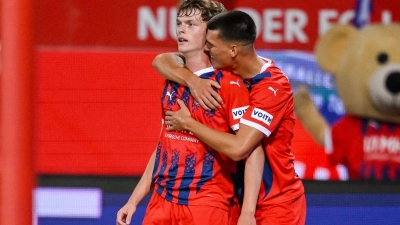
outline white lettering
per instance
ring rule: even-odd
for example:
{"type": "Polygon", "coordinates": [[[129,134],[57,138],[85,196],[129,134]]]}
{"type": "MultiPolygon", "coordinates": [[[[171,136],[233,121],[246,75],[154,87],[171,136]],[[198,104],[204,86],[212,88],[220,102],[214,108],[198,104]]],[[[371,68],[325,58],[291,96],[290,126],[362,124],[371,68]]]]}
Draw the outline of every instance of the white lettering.
{"type": "Polygon", "coordinates": [[[187,137],[183,136],[181,139],[181,140],[195,143],[198,143],[200,141],[198,139],[194,138],[187,137]]]}
{"type": "Polygon", "coordinates": [[[166,135],[165,133],[165,137],[170,139],[179,140],[180,140],[180,136],[167,133],[166,135]]]}
{"type": "Polygon", "coordinates": [[[272,121],[273,117],[272,115],[265,111],[257,108],[254,108],[252,113],[251,116],[253,118],[263,122],[268,125],[270,125],[272,121]]]}
{"type": "MultiPolygon", "coordinates": [[[[304,83],[317,86],[318,87],[322,87],[330,89],[334,88],[334,86],[333,77],[327,73],[321,71],[317,69],[308,68],[308,67],[280,61],[275,61],[276,65],[284,71],[287,76],[291,81],[304,83]]],[[[301,57],[305,58],[305,56],[298,56],[301,57]]]]}
{"type": "Polygon", "coordinates": [[[318,18],[319,24],[319,34],[321,35],[326,33],[332,26],[331,20],[337,18],[338,16],[338,12],[335,10],[321,10],[320,9],[318,18]]]}
{"type": "Polygon", "coordinates": [[[169,14],[170,12],[169,18],[170,16],[170,24],[169,22],[170,26],[168,27],[170,27],[169,32],[170,32],[170,36],[175,40],[177,39],[176,28],[176,22],[177,8],[175,7],[173,7],[171,8],[169,14]]]}
{"type": "Polygon", "coordinates": [[[390,11],[384,10],[382,13],[381,20],[383,24],[388,24],[392,23],[392,15],[390,11]]]}
{"type": "MultiPolygon", "coordinates": [[[[319,20],[319,30],[318,28],[319,35],[321,35],[325,33],[334,25],[332,24],[351,24],[353,19],[354,19],[355,14],[354,10],[347,10],[340,14],[339,14],[337,10],[329,9],[324,9],[319,11],[318,22],[319,20]]],[[[383,24],[387,24],[391,23],[392,19],[391,18],[391,12],[386,10],[383,10],[381,16],[381,20],[383,24]]]]}
{"type": "Polygon", "coordinates": [[[296,39],[301,43],[306,43],[308,42],[308,38],[303,29],[304,29],[307,24],[308,20],[307,14],[302,10],[298,10],[292,9],[287,11],[285,15],[285,30],[284,34],[285,38],[285,41],[292,43],[296,39]]]}
{"type": "MultiPolygon", "coordinates": [[[[309,23],[307,10],[295,8],[283,9],[278,8],[266,9],[261,13],[254,8],[246,7],[239,7],[235,10],[240,10],[249,14],[255,22],[257,31],[257,38],[261,35],[264,42],[271,43],[292,43],[296,42],[303,43],[309,43],[310,37],[316,34],[306,32],[309,23]]],[[[138,14],[137,35],[139,40],[146,40],[151,36],[156,40],[163,41],[169,38],[176,40],[176,15],[177,11],[176,7],[167,8],[163,6],[153,9],[149,6],[142,6],[138,8],[138,14]]],[[[347,10],[340,13],[335,9],[322,9],[318,11],[318,35],[322,35],[327,31],[335,24],[350,24],[354,17],[354,10],[347,10]]],[[[381,20],[383,24],[390,24],[392,21],[392,13],[388,10],[381,10],[381,20]]]]}
{"type": "Polygon", "coordinates": [[[351,24],[351,23],[355,16],[355,12],[352,10],[348,10],[346,11],[340,15],[338,22],[340,24],[351,24]]]}
{"type": "Polygon", "coordinates": [[[376,136],[368,136],[363,139],[364,147],[364,152],[368,154],[373,154],[384,153],[392,155],[396,155],[400,154],[400,138],[396,137],[376,136]]]}
{"type": "Polygon", "coordinates": [[[346,11],[340,15],[339,14],[336,10],[327,9],[325,10],[320,10],[319,13],[319,34],[321,35],[326,33],[333,25],[337,23],[342,24],[347,24],[351,23],[351,22],[354,17],[354,12],[355,11],[351,10],[346,11]]]}
{"type": "Polygon", "coordinates": [[[263,14],[264,16],[264,24],[263,41],[273,43],[282,42],[282,35],[278,33],[275,33],[274,31],[283,29],[282,28],[282,22],[276,20],[277,18],[281,18],[282,16],[282,10],[276,9],[271,9],[267,10],[264,10],[263,14]]]}
{"type": "Polygon", "coordinates": [[[331,94],[329,94],[328,99],[328,107],[327,107],[329,112],[332,112],[339,115],[343,115],[345,113],[345,109],[343,103],[340,98],[335,95],[331,94]]]}
{"type": "Polygon", "coordinates": [[[157,16],[155,17],[152,13],[150,7],[144,6],[138,9],[139,13],[138,14],[138,36],[139,40],[144,40],[148,38],[148,30],[152,33],[153,37],[157,40],[164,40],[166,37],[166,8],[164,7],[159,7],[157,10],[157,16]]]}
{"type": "Polygon", "coordinates": [[[311,94],[311,97],[316,107],[320,109],[323,107],[324,101],[324,96],[323,96],[319,94],[311,94]]]}
{"type": "Polygon", "coordinates": [[[249,106],[245,106],[243,107],[232,109],[232,113],[233,117],[234,120],[239,119],[243,116],[249,106]]]}
{"type": "MultiPolygon", "coordinates": [[[[179,135],[168,133],[167,133],[163,136],[166,138],[172,139],[175,140],[186,141],[194,143],[199,143],[199,140],[198,139],[194,137],[190,137],[179,135]]],[[[191,135],[193,134],[190,132],[181,132],[184,133],[189,133],[191,135]]]]}

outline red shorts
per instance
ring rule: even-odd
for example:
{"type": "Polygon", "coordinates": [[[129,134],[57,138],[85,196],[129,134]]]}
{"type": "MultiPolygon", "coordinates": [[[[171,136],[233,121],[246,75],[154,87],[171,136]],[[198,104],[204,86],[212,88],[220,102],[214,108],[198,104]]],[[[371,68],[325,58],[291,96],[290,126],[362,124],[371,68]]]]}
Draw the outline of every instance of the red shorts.
{"type": "Polygon", "coordinates": [[[232,199],[230,203],[229,214],[229,220],[228,224],[231,225],[237,225],[241,210],[241,206],[240,205],[236,199],[232,199]]]}
{"type": "Polygon", "coordinates": [[[190,206],[182,205],[170,202],[163,198],[154,191],[148,205],[144,219],[142,225],[214,225],[216,224],[221,225],[228,225],[229,217],[229,212],[223,209],[217,207],[209,206],[190,206]]]}
{"type": "Polygon", "coordinates": [[[290,225],[304,225],[306,218],[306,200],[304,194],[293,200],[279,204],[267,206],[261,208],[257,208],[255,216],[256,216],[256,220],[257,224],[276,225],[283,225],[281,224],[290,225]]]}

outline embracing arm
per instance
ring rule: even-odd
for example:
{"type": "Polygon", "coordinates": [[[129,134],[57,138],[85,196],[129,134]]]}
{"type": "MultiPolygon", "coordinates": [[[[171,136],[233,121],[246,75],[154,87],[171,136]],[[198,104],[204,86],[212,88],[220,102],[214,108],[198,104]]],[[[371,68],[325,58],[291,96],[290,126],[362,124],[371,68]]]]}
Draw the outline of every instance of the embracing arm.
{"type": "Polygon", "coordinates": [[[143,174],[140,180],[134,189],[134,190],[127,202],[117,213],[117,220],[116,218],[117,225],[121,225],[130,224],[132,217],[136,210],[137,205],[140,203],[147,194],[149,194],[152,187],[152,174],[154,166],[155,161],[155,157],[156,149],[151,156],[149,161],[143,174]]]}
{"type": "Polygon", "coordinates": [[[256,207],[262,179],[264,165],[265,159],[264,151],[261,144],[250,154],[250,156],[246,160],[245,166],[244,185],[244,197],[240,215],[238,225],[246,225],[250,224],[252,225],[256,225],[255,217],[256,207]]]}
{"type": "Polygon", "coordinates": [[[197,137],[209,146],[219,152],[226,155],[236,161],[246,158],[255,148],[265,135],[260,131],[244,124],[240,124],[240,128],[236,134],[236,135],[215,130],[206,126],[192,118],[187,108],[182,100],[178,100],[181,109],[175,112],[170,111],[166,112],[165,122],[167,126],[167,131],[178,130],[187,130],[192,132],[197,137]]]}
{"type": "Polygon", "coordinates": [[[179,53],[163,53],[156,56],[153,61],[152,65],[157,71],[160,75],[166,79],[171,80],[186,86],[190,83],[191,79],[195,80],[199,78],[189,70],[185,66],[184,56],[179,53]]]}
{"type": "Polygon", "coordinates": [[[195,99],[204,109],[208,110],[220,108],[221,104],[223,104],[222,98],[220,96],[212,87],[220,88],[220,85],[215,81],[208,79],[202,79],[193,73],[187,68],[185,66],[185,61],[183,56],[179,53],[163,53],[156,56],[153,61],[152,66],[156,69],[159,74],[165,78],[186,86],[191,90],[191,94],[195,99]]]}

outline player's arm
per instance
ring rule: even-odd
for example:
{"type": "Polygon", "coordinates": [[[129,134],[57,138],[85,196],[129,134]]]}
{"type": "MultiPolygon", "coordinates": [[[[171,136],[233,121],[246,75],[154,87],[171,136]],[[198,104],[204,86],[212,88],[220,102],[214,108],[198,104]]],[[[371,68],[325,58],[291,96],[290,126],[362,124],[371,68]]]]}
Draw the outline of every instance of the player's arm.
{"type": "Polygon", "coordinates": [[[189,87],[192,95],[195,99],[204,109],[208,110],[220,108],[223,103],[222,99],[218,93],[212,87],[220,88],[220,85],[215,81],[208,79],[202,79],[193,73],[185,67],[185,60],[183,56],[179,53],[164,53],[156,56],[152,63],[152,65],[157,71],[160,75],[169,80],[171,80],[186,86],[189,87]]]}
{"type": "Polygon", "coordinates": [[[165,122],[167,126],[167,131],[178,130],[187,130],[193,133],[197,137],[209,146],[217,151],[226,155],[236,161],[246,158],[255,148],[264,136],[262,132],[254,128],[240,123],[240,128],[236,134],[236,135],[215,130],[206,126],[192,118],[189,111],[182,100],[178,100],[181,109],[175,112],[169,111],[166,112],[165,122]]]}
{"type": "Polygon", "coordinates": [[[250,155],[246,160],[245,166],[244,185],[244,197],[240,215],[238,225],[256,225],[255,215],[257,202],[261,184],[263,172],[264,164],[265,160],[264,151],[260,143],[259,145],[250,155]]]}
{"type": "Polygon", "coordinates": [[[152,174],[154,166],[156,149],[151,156],[150,159],[142,176],[131,195],[126,204],[117,212],[117,216],[116,221],[117,225],[123,225],[130,224],[132,217],[136,210],[137,206],[143,199],[147,194],[149,194],[152,187],[152,174]]]}
{"type": "Polygon", "coordinates": [[[196,78],[200,79],[198,77],[185,67],[185,59],[183,55],[179,53],[163,53],[156,56],[152,62],[152,66],[156,69],[158,73],[166,79],[171,80],[186,86],[190,83],[191,79],[195,80],[196,78]]]}

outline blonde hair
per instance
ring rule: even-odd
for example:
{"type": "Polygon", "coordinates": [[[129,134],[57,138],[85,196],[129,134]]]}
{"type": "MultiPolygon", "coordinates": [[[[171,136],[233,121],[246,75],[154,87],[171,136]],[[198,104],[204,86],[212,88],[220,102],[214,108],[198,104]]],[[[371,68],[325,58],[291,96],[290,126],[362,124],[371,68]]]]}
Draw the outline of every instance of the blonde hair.
{"type": "Polygon", "coordinates": [[[218,14],[227,11],[222,3],[210,0],[182,0],[178,3],[177,16],[178,17],[187,16],[191,16],[196,11],[194,10],[199,10],[201,14],[202,20],[202,21],[207,22],[213,17],[218,14]]]}

